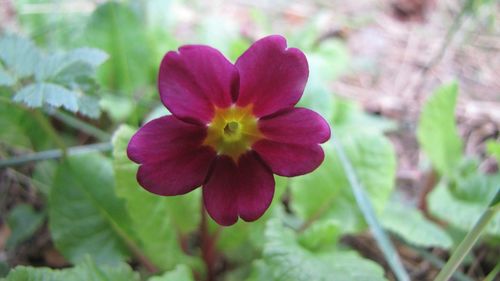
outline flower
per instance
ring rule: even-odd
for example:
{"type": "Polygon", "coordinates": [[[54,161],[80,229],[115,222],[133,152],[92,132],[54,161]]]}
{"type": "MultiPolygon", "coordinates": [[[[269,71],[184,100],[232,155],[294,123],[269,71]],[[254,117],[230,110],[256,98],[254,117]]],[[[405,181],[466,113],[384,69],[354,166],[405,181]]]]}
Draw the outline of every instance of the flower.
{"type": "Polygon", "coordinates": [[[130,141],[127,151],[129,158],[140,165],[137,174],[138,183],[147,190],[158,195],[171,196],[185,194],[202,185],[203,202],[208,213],[217,223],[227,226],[235,223],[239,217],[246,221],[253,221],[262,216],[272,201],[275,185],[273,174],[290,177],[306,174],[317,168],[324,160],[324,153],[320,145],[330,138],[329,124],[318,114],[308,109],[294,107],[302,95],[308,78],[308,65],[305,55],[297,48],[288,48],[284,37],[273,35],[257,41],[239,57],[234,65],[217,50],[208,46],[192,45],[180,47],[178,52],[168,52],[161,62],[158,79],[158,85],[161,101],[172,114],[150,121],[140,128],[130,141]]]}

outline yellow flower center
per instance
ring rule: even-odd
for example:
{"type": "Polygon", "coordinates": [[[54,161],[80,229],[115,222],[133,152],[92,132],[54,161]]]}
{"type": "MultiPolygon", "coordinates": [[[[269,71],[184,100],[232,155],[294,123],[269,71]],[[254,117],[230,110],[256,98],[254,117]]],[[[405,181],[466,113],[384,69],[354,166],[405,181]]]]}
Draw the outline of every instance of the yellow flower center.
{"type": "Polygon", "coordinates": [[[232,106],[225,108],[216,108],[214,116],[210,123],[207,126],[207,136],[203,144],[213,147],[216,150],[218,154],[228,155],[236,162],[240,156],[250,149],[253,143],[262,138],[262,134],[258,128],[258,119],[253,115],[251,106],[243,107],[232,106]]]}

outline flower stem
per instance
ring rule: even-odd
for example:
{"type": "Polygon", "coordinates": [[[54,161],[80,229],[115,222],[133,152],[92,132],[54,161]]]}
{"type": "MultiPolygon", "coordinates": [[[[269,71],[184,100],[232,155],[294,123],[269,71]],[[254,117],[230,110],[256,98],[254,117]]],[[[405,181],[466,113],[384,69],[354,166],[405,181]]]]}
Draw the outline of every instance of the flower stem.
{"type": "MultiPolygon", "coordinates": [[[[62,149],[55,149],[20,156],[8,159],[0,159],[0,168],[16,166],[22,165],[31,162],[53,159],[57,159],[63,157],[64,153],[62,149]]],[[[67,155],[76,155],[102,151],[108,151],[112,149],[111,143],[99,143],[72,147],[67,149],[67,155]]]]}
{"type": "Polygon", "coordinates": [[[409,281],[410,279],[408,274],[405,269],[397,252],[389,238],[379,223],[372,205],[363,188],[355,172],[353,167],[346,154],[338,138],[334,137],[332,128],[332,136],[334,147],[340,160],[353,192],[357,203],[365,219],[369,226],[378,245],[395,275],[399,281],[409,281]]]}
{"type": "Polygon", "coordinates": [[[474,226],[468,233],[456,249],[444,267],[440,272],[434,281],[444,281],[448,280],[461,263],[465,257],[470,251],[479,238],[481,234],[485,229],[490,221],[495,215],[500,208],[500,206],[497,201],[500,195],[500,188],[491,203],[485,211],[481,216],[474,226]]]}
{"type": "Polygon", "coordinates": [[[77,118],[69,114],[60,111],[55,109],[45,111],[50,115],[68,125],[93,136],[102,141],[108,141],[112,137],[108,133],[77,118]]]}
{"type": "Polygon", "coordinates": [[[219,229],[215,234],[211,235],[208,228],[208,219],[206,211],[202,199],[201,206],[200,205],[201,213],[200,230],[201,250],[202,258],[205,264],[206,268],[206,281],[216,281],[216,274],[215,269],[217,258],[216,245],[217,237],[218,239],[219,229]]]}

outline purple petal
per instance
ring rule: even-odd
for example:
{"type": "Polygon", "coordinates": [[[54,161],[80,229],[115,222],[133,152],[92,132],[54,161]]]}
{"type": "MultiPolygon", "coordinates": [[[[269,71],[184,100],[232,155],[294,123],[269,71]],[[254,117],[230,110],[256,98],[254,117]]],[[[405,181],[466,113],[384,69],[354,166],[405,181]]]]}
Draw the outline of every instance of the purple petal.
{"type": "Polygon", "coordinates": [[[129,143],[127,150],[129,158],[140,165],[137,175],[137,179],[140,185],[150,192],[161,195],[168,196],[184,194],[194,189],[202,184],[217,153],[212,148],[200,145],[207,133],[205,127],[186,123],[172,116],[166,116],[151,121],[138,130],[129,143]]]}
{"type": "Polygon", "coordinates": [[[237,165],[230,157],[224,156],[219,157],[215,162],[213,171],[207,182],[203,187],[203,195],[205,207],[212,218],[219,224],[227,226],[234,224],[238,220],[238,216],[247,221],[252,221],[258,219],[267,209],[271,203],[274,192],[274,179],[271,171],[259,161],[254,153],[250,152],[240,157],[237,165]]]}
{"type": "Polygon", "coordinates": [[[175,116],[183,120],[207,123],[210,121],[214,113],[214,106],[221,107],[227,107],[232,104],[237,95],[238,85],[238,70],[217,50],[208,46],[196,45],[190,45],[179,48],[179,52],[168,52],[161,62],[158,80],[158,86],[162,102],[175,116]]]}
{"type": "Polygon", "coordinates": [[[277,35],[269,36],[257,41],[244,53],[239,57],[235,64],[240,74],[240,88],[237,103],[240,106],[246,106],[253,103],[253,112],[259,117],[265,116],[276,112],[282,109],[293,107],[299,100],[303,93],[308,77],[308,66],[306,57],[299,49],[293,48],[287,48],[287,44],[285,38],[277,35]]]}
{"type": "Polygon", "coordinates": [[[294,108],[281,113],[276,116],[266,117],[259,120],[259,128],[266,138],[276,142],[303,144],[316,144],[323,143],[330,138],[330,127],[324,118],[315,112],[311,110],[303,108],[294,108]]]}
{"type": "Polygon", "coordinates": [[[255,143],[252,148],[258,153],[263,160],[271,169],[274,173],[283,176],[291,177],[306,174],[311,172],[317,168],[321,164],[324,159],[324,153],[319,144],[311,144],[305,145],[281,143],[264,139],[255,143]]]}
{"type": "Polygon", "coordinates": [[[238,199],[238,208],[240,217],[246,221],[254,221],[261,217],[271,204],[274,193],[275,183],[273,175],[269,169],[257,158],[258,156],[254,153],[248,153],[241,156],[239,160],[239,168],[240,172],[239,176],[240,188],[240,193],[238,199]]]}

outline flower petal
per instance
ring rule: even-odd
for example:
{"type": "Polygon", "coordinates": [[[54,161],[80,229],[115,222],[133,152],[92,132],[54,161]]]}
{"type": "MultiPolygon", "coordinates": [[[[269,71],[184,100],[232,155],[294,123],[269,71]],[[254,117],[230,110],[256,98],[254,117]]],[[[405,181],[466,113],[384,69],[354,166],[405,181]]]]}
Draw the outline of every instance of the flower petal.
{"type": "Polygon", "coordinates": [[[212,117],[214,112],[214,106],[221,107],[226,107],[232,104],[237,95],[238,85],[238,70],[217,50],[208,46],[198,45],[189,45],[179,48],[179,52],[168,52],[161,62],[158,80],[158,86],[162,102],[176,117],[188,121],[195,121],[203,123],[208,123],[212,117]]]}
{"type": "Polygon", "coordinates": [[[323,143],[330,138],[330,127],[324,118],[314,111],[304,108],[293,108],[277,115],[263,118],[259,120],[259,128],[266,138],[277,142],[301,144],[314,144],[323,143]]]}
{"type": "Polygon", "coordinates": [[[204,127],[183,122],[172,116],[166,116],[151,121],[142,127],[130,140],[127,150],[129,158],[135,162],[142,164],[139,168],[137,175],[137,179],[140,185],[150,192],[160,195],[168,196],[184,194],[202,185],[208,173],[210,167],[217,154],[210,146],[200,146],[207,132],[204,127]]]}
{"type": "Polygon", "coordinates": [[[266,166],[259,161],[255,153],[250,152],[241,156],[237,165],[230,157],[222,156],[216,159],[212,173],[206,184],[203,187],[203,195],[205,207],[212,218],[218,223],[222,225],[229,226],[237,222],[239,216],[246,221],[253,221],[262,216],[269,206],[273,198],[275,181],[272,174],[266,166]]]}
{"type": "Polygon", "coordinates": [[[253,104],[253,112],[259,117],[265,116],[276,112],[282,109],[292,107],[298,102],[303,93],[308,77],[308,66],[306,57],[299,49],[293,48],[287,48],[286,40],[282,36],[274,35],[269,36],[257,41],[244,53],[239,57],[235,64],[239,72],[240,78],[240,87],[237,105],[242,106],[253,104]]]}
{"type": "Polygon", "coordinates": [[[206,126],[196,125],[184,122],[178,119],[173,115],[160,117],[147,123],[140,128],[131,139],[128,145],[127,150],[128,157],[133,161],[137,163],[153,163],[174,157],[180,151],[187,149],[193,149],[201,145],[207,134],[206,126]]]}
{"type": "Polygon", "coordinates": [[[274,193],[275,183],[273,175],[269,168],[264,165],[257,157],[258,157],[254,152],[250,152],[241,156],[239,160],[239,168],[240,172],[239,177],[240,187],[240,191],[238,199],[238,204],[239,216],[246,221],[254,221],[261,217],[271,204],[274,193]]]}
{"type": "Polygon", "coordinates": [[[321,164],[324,159],[324,153],[319,144],[311,144],[305,145],[281,143],[264,139],[255,143],[252,148],[256,151],[263,160],[271,169],[276,175],[291,177],[306,174],[311,172],[317,168],[321,164]]]}

